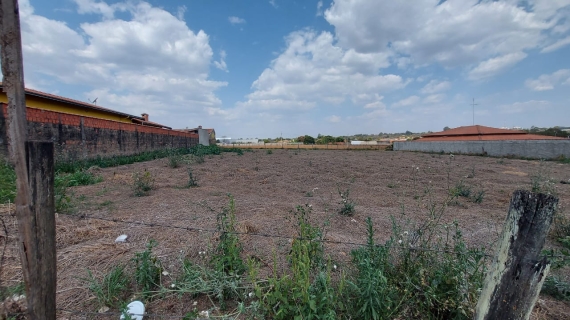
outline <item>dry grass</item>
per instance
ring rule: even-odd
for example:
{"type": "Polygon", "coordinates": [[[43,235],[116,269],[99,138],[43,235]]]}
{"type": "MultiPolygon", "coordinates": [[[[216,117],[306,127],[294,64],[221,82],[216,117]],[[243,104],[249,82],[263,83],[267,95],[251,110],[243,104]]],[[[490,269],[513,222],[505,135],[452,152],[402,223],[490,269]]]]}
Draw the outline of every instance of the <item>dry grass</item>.
{"type": "MultiPolygon", "coordinates": [[[[199,252],[211,252],[217,241],[216,233],[147,226],[129,222],[139,222],[158,225],[215,229],[217,212],[228,202],[226,194],[231,193],[236,200],[237,230],[246,234],[241,236],[245,256],[254,256],[262,262],[262,275],[271,272],[273,252],[277,255],[278,269],[286,264],[285,256],[292,246],[289,239],[260,237],[256,233],[291,236],[295,233],[290,211],[297,205],[308,203],[314,207],[313,221],[321,226],[326,222],[326,239],[333,241],[364,243],[366,232],[365,219],[370,216],[375,224],[378,242],[383,242],[390,234],[390,216],[395,216],[402,221],[426,219],[426,198],[419,197],[428,185],[435,200],[441,203],[447,196],[449,188],[462,179],[468,184],[486,190],[485,197],[481,205],[460,199],[461,204],[447,208],[446,221],[458,220],[470,245],[493,245],[503,225],[512,191],[521,188],[530,189],[530,177],[537,168],[535,162],[529,161],[468,156],[456,156],[452,159],[445,155],[376,151],[275,150],[268,156],[263,149],[238,155],[226,154],[205,159],[205,163],[193,165],[193,172],[200,182],[197,188],[184,188],[188,178],[186,168],[169,168],[166,159],[99,170],[105,181],[98,184],[71,188],[77,196],[85,196],[74,216],[58,215],[56,219],[57,227],[58,279],[57,298],[58,308],[96,310],[94,297],[81,279],[91,270],[98,276],[120,262],[132,270],[131,260],[136,252],[142,251],[151,238],[159,243],[154,250],[169,274],[162,281],[167,285],[173,281],[184,257],[203,264],[206,260],[199,252]],[[155,189],[146,197],[133,197],[131,187],[133,172],[147,169],[155,179],[155,189]],[[340,207],[339,186],[350,189],[350,195],[356,204],[354,217],[345,217],[337,213],[340,207]],[[93,219],[81,219],[80,215],[93,215],[127,222],[116,222],[93,219]],[[114,240],[120,233],[129,235],[127,243],[115,244],[114,240]],[[312,190],[312,198],[306,195],[312,190]]],[[[8,243],[1,277],[2,283],[15,283],[21,279],[16,243],[17,233],[15,219],[6,206],[0,206],[0,213],[8,226],[8,243]]],[[[174,296],[149,302],[147,310],[153,313],[179,315],[191,310],[193,301],[202,310],[212,307],[208,300],[183,297],[181,302],[174,296]]],[[[349,258],[353,244],[326,244],[326,253],[342,268],[349,258]]],[[[541,312],[548,319],[557,319],[558,315],[570,312],[569,304],[552,301],[549,297],[543,297],[541,312]]],[[[570,178],[569,166],[549,162],[551,175],[558,180],[570,178]]],[[[562,207],[570,205],[570,185],[556,185],[562,207]]]]}

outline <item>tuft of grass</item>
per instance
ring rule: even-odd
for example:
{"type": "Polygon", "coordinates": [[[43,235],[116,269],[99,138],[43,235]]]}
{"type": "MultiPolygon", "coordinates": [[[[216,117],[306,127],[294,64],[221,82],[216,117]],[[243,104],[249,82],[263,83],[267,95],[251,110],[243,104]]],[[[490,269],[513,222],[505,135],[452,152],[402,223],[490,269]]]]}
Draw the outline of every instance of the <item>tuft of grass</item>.
{"type": "Polygon", "coordinates": [[[145,251],[136,253],[133,261],[135,264],[135,274],[134,274],[136,283],[142,295],[146,298],[150,297],[153,292],[160,284],[160,280],[162,269],[161,264],[157,257],[153,255],[152,250],[158,243],[152,239],[147,243],[145,251]]]}
{"type": "Polygon", "coordinates": [[[133,179],[133,183],[132,188],[135,196],[139,197],[148,195],[154,187],[154,179],[149,171],[145,171],[143,172],[137,172],[133,173],[132,177],[133,179]]]}
{"type": "Polygon", "coordinates": [[[178,168],[180,165],[182,161],[182,156],[180,153],[173,150],[170,150],[170,152],[168,156],[168,166],[171,168],[178,168]]]}
{"type": "Polygon", "coordinates": [[[16,285],[4,287],[0,287],[0,301],[4,301],[7,298],[16,295],[21,295],[25,294],[25,283],[23,282],[18,282],[16,285]]]}
{"type": "Polygon", "coordinates": [[[266,154],[270,155],[273,154],[273,150],[272,149],[268,149],[267,151],[266,149],[266,154]]]}
{"type": "Polygon", "coordinates": [[[87,269],[88,277],[83,279],[87,283],[88,287],[92,294],[94,294],[100,307],[106,306],[108,307],[117,308],[125,302],[126,295],[128,291],[130,283],[130,279],[125,272],[125,266],[117,265],[111,269],[109,273],[105,274],[100,280],[94,277],[91,271],[87,269]]]}
{"type": "Polygon", "coordinates": [[[562,280],[558,277],[554,276],[547,276],[540,292],[549,295],[558,300],[564,300],[566,301],[570,300],[570,283],[562,280]]]}

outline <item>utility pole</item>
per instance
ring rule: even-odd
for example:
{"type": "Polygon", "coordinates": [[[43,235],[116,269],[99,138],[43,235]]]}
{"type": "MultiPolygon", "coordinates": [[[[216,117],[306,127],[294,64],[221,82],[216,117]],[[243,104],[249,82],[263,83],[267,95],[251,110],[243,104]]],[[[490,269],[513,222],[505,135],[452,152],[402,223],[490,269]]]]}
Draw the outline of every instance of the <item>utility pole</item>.
{"type": "Polygon", "coordinates": [[[474,116],[474,107],[479,104],[475,104],[474,99],[473,97],[473,101],[471,105],[472,105],[473,111],[473,125],[475,125],[474,116]]]}

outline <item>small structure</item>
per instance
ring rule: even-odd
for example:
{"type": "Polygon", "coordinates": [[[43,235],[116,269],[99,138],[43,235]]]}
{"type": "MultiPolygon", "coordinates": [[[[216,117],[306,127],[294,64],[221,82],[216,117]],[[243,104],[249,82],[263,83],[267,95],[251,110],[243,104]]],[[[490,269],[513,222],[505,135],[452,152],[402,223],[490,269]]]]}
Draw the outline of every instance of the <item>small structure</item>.
{"type": "Polygon", "coordinates": [[[177,131],[179,131],[198,134],[199,136],[199,143],[205,146],[211,145],[215,145],[216,143],[216,137],[214,128],[204,129],[201,125],[196,128],[187,129],[177,129],[177,131]]]}

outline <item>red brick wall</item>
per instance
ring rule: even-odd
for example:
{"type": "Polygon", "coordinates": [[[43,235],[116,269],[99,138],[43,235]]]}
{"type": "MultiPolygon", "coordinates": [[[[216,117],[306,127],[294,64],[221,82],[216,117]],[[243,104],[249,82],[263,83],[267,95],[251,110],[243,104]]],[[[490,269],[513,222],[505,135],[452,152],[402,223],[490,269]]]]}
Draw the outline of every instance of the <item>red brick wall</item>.
{"type": "MultiPolygon", "coordinates": [[[[28,132],[28,140],[51,140],[55,142],[58,156],[69,159],[78,158],[90,158],[98,156],[126,155],[172,147],[176,148],[193,146],[198,144],[198,134],[189,133],[153,127],[82,116],[32,108],[27,108],[28,132]]],[[[0,154],[7,155],[7,105],[0,102],[0,154]]]]}

